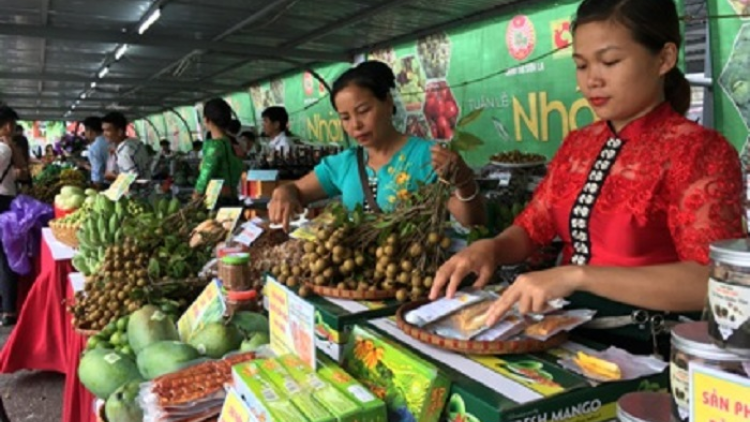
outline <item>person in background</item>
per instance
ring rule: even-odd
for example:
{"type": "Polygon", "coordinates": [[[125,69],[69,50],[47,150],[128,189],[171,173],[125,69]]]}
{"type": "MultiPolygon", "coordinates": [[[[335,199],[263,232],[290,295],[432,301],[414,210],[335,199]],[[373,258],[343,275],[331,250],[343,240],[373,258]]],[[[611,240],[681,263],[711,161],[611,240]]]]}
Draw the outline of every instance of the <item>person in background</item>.
{"type": "Polygon", "coordinates": [[[240,143],[244,145],[244,148],[246,152],[246,155],[256,154],[258,151],[256,143],[256,138],[255,134],[251,131],[245,131],[239,134],[239,139],[240,143]]]}
{"type": "Polygon", "coordinates": [[[585,336],[641,354],[669,352],[669,338],[664,321],[676,321],[686,314],[698,319],[706,301],[709,272],[709,245],[717,240],[743,238],[741,197],[743,192],[741,167],[737,151],[718,133],[684,118],[691,101],[691,88],[683,73],[676,67],[682,39],[678,12],[674,0],[587,0],[581,3],[572,24],[574,58],[578,86],[600,120],[567,136],[550,164],[548,172],[528,205],[511,226],[495,238],[478,241],[452,257],[438,272],[429,298],[436,299],[446,287],[451,298],[464,278],[471,273],[478,275],[477,288],[486,284],[498,266],[522,263],[537,250],[559,237],[564,243],[562,265],[548,270],[521,274],[487,313],[487,325],[492,325],[516,304],[522,314],[543,312],[549,301],[566,297],[572,307],[594,309],[601,320],[592,321],[585,336]]]}
{"type": "MultiPolygon", "coordinates": [[[[127,138],[126,132],[128,121],[122,113],[118,112],[110,112],[102,118],[104,136],[109,142],[115,146],[115,151],[117,166],[117,174],[136,172],[138,179],[150,179],[150,164],[151,160],[146,147],[140,140],[133,138],[127,138]]],[[[113,173],[107,173],[104,178],[111,181],[115,180],[117,176],[113,173]]]]}
{"type": "Polygon", "coordinates": [[[105,178],[107,163],[109,156],[109,146],[107,141],[103,135],[102,122],[101,118],[94,116],[90,116],[83,120],[84,130],[84,136],[89,143],[88,154],[89,168],[91,175],[91,183],[95,189],[100,190],[104,188],[106,184],[105,178]]]}
{"type": "Polygon", "coordinates": [[[152,157],[152,165],[151,170],[152,178],[156,180],[163,180],[169,177],[170,173],[170,160],[174,155],[173,151],[171,151],[171,143],[166,139],[162,139],[160,142],[160,151],[152,157]]]}
{"type": "Polygon", "coordinates": [[[54,149],[53,145],[48,144],[45,148],[45,153],[43,157],[42,158],[42,162],[47,165],[52,163],[53,162],[57,159],[57,154],[54,149]]]}
{"type": "Polygon", "coordinates": [[[159,155],[162,157],[169,158],[173,155],[173,151],[171,149],[171,143],[166,139],[162,139],[160,142],[160,150],[159,155]]]}
{"type": "Polygon", "coordinates": [[[192,159],[201,159],[202,157],[203,142],[199,141],[200,140],[196,140],[192,142],[193,149],[188,153],[188,157],[192,159]]]}
{"type": "Polygon", "coordinates": [[[22,135],[15,134],[12,138],[11,147],[13,151],[13,163],[17,188],[18,192],[25,193],[30,192],[32,185],[32,180],[30,164],[31,160],[30,148],[28,139],[22,135]]]}
{"type": "Polygon", "coordinates": [[[265,109],[262,114],[263,124],[263,131],[271,140],[269,144],[271,150],[283,153],[288,152],[291,148],[291,142],[289,138],[291,134],[288,129],[289,117],[285,108],[280,106],[273,106],[265,109]]]}
{"type": "MultiPolygon", "coordinates": [[[[17,194],[16,181],[17,171],[14,170],[12,140],[19,117],[15,111],[3,104],[0,108],[0,214],[10,210],[11,203],[17,194]]],[[[15,324],[17,317],[16,309],[17,289],[17,281],[16,274],[11,270],[0,237],[0,294],[1,298],[0,305],[0,326],[11,326],[15,324]]]]}
{"type": "Polygon", "coordinates": [[[230,123],[228,129],[228,135],[235,153],[240,159],[244,158],[246,151],[245,145],[239,140],[239,133],[241,130],[241,123],[238,119],[233,119],[230,123]]]}
{"type": "Polygon", "coordinates": [[[419,183],[438,183],[438,177],[448,176],[447,170],[451,169],[452,180],[445,182],[452,185],[453,193],[447,202],[447,209],[458,222],[467,227],[483,224],[486,218],[484,204],[473,172],[459,154],[427,140],[402,133],[394,126],[393,117],[395,113],[394,100],[391,92],[395,87],[395,75],[390,67],[379,61],[367,61],[345,72],[334,83],[331,98],[332,105],[339,115],[344,131],[357,141],[357,146],[322,160],[311,173],[296,181],[276,188],[269,204],[269,217],[273,223],[281,223],[287,230],[290,219],[309,203],[340,195],[344,206],[351,212],[361,204],[366,210],[377,211],[376,206],[385,212],[391,212],[399,201],[409,198],[419,187],[419,183]],[[370,195],[374,201],[367,201],[370,195]]]}
{"type": "Polygon", "coordinates": [[[200,173],[195,188],[194,197],[199,197],[205,195],[208,184],[212,179],[220,179],[224,181],[221,193],[216,208],[238,205],[239,201],[237,189],[240,179],[243,165],[241,160],[234,154],[227,130],[232,118],[232,110],[228,103],[219,97],[206,102],[203,109],[205,126],[209,129],[212,135],[211,139],[206,141],[203,153],[203,160],[200,167],[200,173]]]}

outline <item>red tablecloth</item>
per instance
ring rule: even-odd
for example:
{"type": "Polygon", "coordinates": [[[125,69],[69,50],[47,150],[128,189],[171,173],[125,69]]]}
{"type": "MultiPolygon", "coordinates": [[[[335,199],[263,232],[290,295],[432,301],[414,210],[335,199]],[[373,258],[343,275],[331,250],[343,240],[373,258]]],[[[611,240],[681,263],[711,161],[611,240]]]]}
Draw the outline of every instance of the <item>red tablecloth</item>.
{"type": "MultiPolygon", "coordinates": [[[[63,397],[63,405],[62,422],[96,422],[97,418],[93,408],[95,397],[81,384],[77,374],[77,370],[80,359],[81,352],[84,350],[87,339],[74,331],[71,321],[72,316],[68,314],[66,317],[66,334],[69,341],[67,349],[66,379],[63,397]]],[[[73,298],[74,293],[70,283],[66,283],[67,286],[66,290],[68,298],[73,298]]]]}
{"type": "Polygon", "coordinates": [[[66,314],[64,302],[68,276],[72,269],[71,260],[54,261],[48,243],[43,238],[40,253],[40,271],[29,292],[19,316],[17,324],[0,353],[0,373],[12,373],[22,369],[52,371],[66,373],[68,348],[66,329],[70,324],[66,314]]]}

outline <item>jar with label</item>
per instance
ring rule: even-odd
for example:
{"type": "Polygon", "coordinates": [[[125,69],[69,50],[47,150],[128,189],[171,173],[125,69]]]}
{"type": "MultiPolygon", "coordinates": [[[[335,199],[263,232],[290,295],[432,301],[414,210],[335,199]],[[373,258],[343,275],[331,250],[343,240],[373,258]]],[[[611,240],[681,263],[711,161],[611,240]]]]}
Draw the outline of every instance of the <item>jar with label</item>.
{"type": "Polygon", "coordinates": [[[225,316],[231,318],[236,313],[242,311],[258,312],[260,309],[260,304],[258,298],[258,292],[253,289],[245,291],[226,291],[225,302],[226,307],[225,316]]]}
{"type": "Polygon", "coordinates": [[[710,247],[710,273],[708,293],[708,327],[710,336],[718,346],[739,355],[750,357],[750,239],[738,239],[713,243],[710,247]]]}
{"type": "Polygon", "coordinates": [[[642,392],[637,392],[624,395],[617,401],[617,417],[619,422],[672,422],[672,416],[670,410],[670,396],[666,393],[642,392]]]}
{"type": "Polygon", "coordinates": [[[675,418],[680,421],[687,422],[689,418],[690,407],[689,396],[690,392],[689,375],[689,363],[697,363],[715,369],[741,375],[746,375],[742,364],[748,360],[721,349],[716,346],[708,333],[708,325],[706,321],[681,324],[672,329],[671,338],[672,348],[670,366],[670,381],[672,397],[672,411],[675,418]]]}
{"type": "Polygon", "coordinates": [[[249,263],[249,254],[245,253],[236,253],[222,257],[219,263],[219,278],[222,282],[225,289],[230,290],[242,291],[250,289],[253,285],[249,263]]]}

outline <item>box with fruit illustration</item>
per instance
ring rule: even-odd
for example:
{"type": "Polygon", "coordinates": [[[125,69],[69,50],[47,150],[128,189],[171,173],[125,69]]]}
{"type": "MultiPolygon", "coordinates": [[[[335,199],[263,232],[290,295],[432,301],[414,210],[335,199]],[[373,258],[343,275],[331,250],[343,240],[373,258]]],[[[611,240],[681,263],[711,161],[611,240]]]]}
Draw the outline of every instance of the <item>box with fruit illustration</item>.
{"type": "Polygon", "coordinates": [[[318,296],[305,298],[315,306],[315,340],[317,348],[336,361],[340,361],[344,347],[348,340],[351,329],[355,324],[365,322],[369,320],[394,315],[401,304],[396,300],[380,301],[355,301],[334,299],[318,296]]]}
{"type": "Polygon", "coordinates": [[[450,386],[449,380],[437,366],[421,358],[395,341],[379,333],[359,326],[355,326],[344,351],[343,368],[378,397],[385,401],[387,406],[388,420],[392,422],[437,422],[442,413],[450,386]]]}

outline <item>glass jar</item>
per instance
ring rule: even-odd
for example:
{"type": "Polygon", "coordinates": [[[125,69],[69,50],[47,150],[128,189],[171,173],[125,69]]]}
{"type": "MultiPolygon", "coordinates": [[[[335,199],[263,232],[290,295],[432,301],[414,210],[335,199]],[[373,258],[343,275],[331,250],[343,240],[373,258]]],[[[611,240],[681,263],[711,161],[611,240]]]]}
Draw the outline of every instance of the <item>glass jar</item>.
{"type": "Polygon", "coordinates": [[[225,316],[230,317],[230,318],[236,313],[241,311],[258,312],[260,308],[258,297],[258,292],[253,289],[243,291],[226,291],[225,303],[226,307],[225,316]]]}
{"type": "Polygon", "coordinates": [[[222,257],[219,263],[219,277],[225,289],[232,291],[242,291],[250,289],[253,285],[249,263],[249,254],[245,253],[235,253],[222,257]]]}
{"type": "Polygon", "coordinates": [[[715,345],[708,333],[708,325],[706,321],[681,324],[675,326],[671,334],[671,341],[672,347],[670,365],[670,381],[672,397],[672,412],[675,419],[684,422],[688,421],[690,409],[689,396],[690,392],[689,375],[689,363],[694,362],[712,368],[741,375],[745,375],[743,364],[746,359],[735,355],[719,348],[715,345]]]}
{"type": "Polygon", "coordinates": [[[708,328],[710,336],[718,346],[735,354],[750,357],[750,238],[716,242],[710,246],[710,272],[708,292],[708,328]]]}
{"type": "Polygon", "coordinates": [[[670,396],[666,393],[640,392],[625,394],[617,401],[617,420],[621,422],[672,422],[672,418],[670,410],[670,396]]]}

